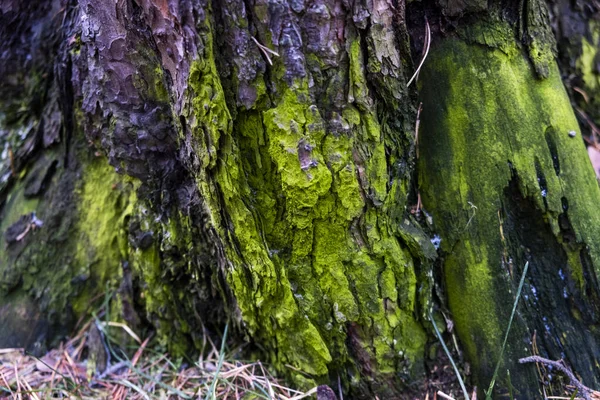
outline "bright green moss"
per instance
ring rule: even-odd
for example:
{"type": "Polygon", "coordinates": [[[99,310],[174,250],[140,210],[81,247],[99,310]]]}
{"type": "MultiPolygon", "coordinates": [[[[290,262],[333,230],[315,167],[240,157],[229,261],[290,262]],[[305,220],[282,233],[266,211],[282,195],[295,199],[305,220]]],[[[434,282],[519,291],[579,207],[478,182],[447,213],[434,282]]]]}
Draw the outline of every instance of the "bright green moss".
{"type": "Polygon", "coordinates": [[[117,286],[121,275],[121,262],[128,259],[127,219],[131,214],[136,201],[135,188],[137,184],[132,180],[115,173],[114,169],[103,159],[96,159],[85,165],[82,175],[82,182],[78,194],[79,216],[76,233],[75,268],[74,275],[86,276],[90,282],[94,282],[95,290],[89,291],[83,291],[77,299],[73,300],[75,314],[82,314],[89,306],[89,299],[105,290],[105,282],[112,282],[112,287],[117,286]]]}
{"type": "Polygon", "coordinates": [[[350,81],[349,94],[349,102],[354,103],[369,110],[372,100],[371,100],[366,82],[364,61],[364,57],[359,38],[350,43],[349,60],[349,75],[350,81]]]}
{"type": "MultiPolygon", "coordinates": [[[[388,216],[371,204],[370,198],[378,207],[386,200],[388,180],[386,152],[382,130],[375,115],[368,111],[368,96],[358,41],[352,48],[351,65],[356,97],[359,90],[366,104],[348,107],[342,111],[343,123],[350,129],[342,134],[326,132],[326,124],[305,80],[296,81],[288,89],[284,83],[272,92],[270,109],[264,101],[256,104],[257,109],[229,111],[216,72],[210,37],[205,39],[205,48],[201,60],[194,62],[190,78],[193,112],[188,118],[196,141],[195,150],[203,162],[196,181],[212,223],[221,238],[229,264],[227,279],[245,327],[253,337],[264,345],[271,362],[281,370],[288,364],[312,375],[314,379],[302,379],[307,385],[326,380],[328,374],[352,361],[346,346],[348,326],[358,326],[366,335],[355,338],[373,360],[372,370],[393,374],[401,363],[409,370],[419,370],[426,335],[415,318],[416,300],[416,276],[410,254],[401,247],[388,216]],[[218,142],[219,157],[214,159],[209,145],[218,142]],[[364,213],[368,213],[367,236],[362,231],[364,213]]],[[[274,82],[283,82],[284,67],[276,59],[270,73],[274,82]]]]}
{"type": "Polygon", "coordinates": [[[203,168],[215,166],[220,136],[230,131],[231,127],[231,116],[226,104],[225,95],[218,74],[213,55],[213,41],[211,33],[204,36],[204,55],[191,63],[190,70],[189,84],[194,92],[192,99],[193,112],[194,118],[190,120],[191,126],[194,130],[201,123],[200,133],[207,136],[206,140],[202,137],[196,142],[204,147],[197,149],[197,153],[201,158],[203,168]]]}
{"type": "Polygon", "coordinates": [[[288,220],[292,226],[305,229],[313,218],[312,213],[319,211],[317,205],[319,198],[326,195],[329,191],[332,183],[332,177],[318,149],[324,136],[323,123],[315,107],[311,109],[301,102],[293,91],[287,91],[278,107],[266,111],[263,115],[263,120],[269,141],[269,154],[274,163],[281,178],[281,188],[285,195],[288,212],[288,220]]]}
{"type": "Polygon", "coordinates": [[[159,101],[165,102],[165,103],[169,102],[169,94],[166,85],[163,68],[159,64],[154,70],[154,80],[153,85],[154,83],[153,91],[155,98],[159,101]]]}

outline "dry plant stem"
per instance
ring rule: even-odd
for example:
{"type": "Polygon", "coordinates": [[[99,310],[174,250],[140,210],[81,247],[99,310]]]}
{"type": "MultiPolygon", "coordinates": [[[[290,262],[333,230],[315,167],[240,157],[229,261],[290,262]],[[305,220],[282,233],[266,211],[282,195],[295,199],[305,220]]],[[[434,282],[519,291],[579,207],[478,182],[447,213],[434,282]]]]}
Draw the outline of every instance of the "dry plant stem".
{"type": "Polygon", "coordinates": [[[107,376],[115,373],[121,369],[128,367],[129,363],[128,361],[121,361],[121,362],[114,364],[108,368],[102,373],[98,375],[97,379],[100,380],[106,377],[107,376]]]}
{"type": "Polygon", "coordinates": [[[0,378],[2,378],[2,382],[6,385],[6,388],[12,396],[12,392],[13,393],[10,387],[10,386],[5,378],[1,370],[0,372],[0,378]]]}
{"type": "Polygon", "coordinates": [[[419,156],[418,140],[420,121],[420,116],[422,109],[422,101],[419,105],[417,112],[416,118],[415,129],[415,147],[416,157],[418,160],[419,156]]]}
{"type": "Polygon", "coordinates": [[[452,400],[456,400],[454,398],[440,391],[439,392],[438,390],[437,395],[444,399],[452,400]]]}
{"type": "Polygon", "coordinates": [[[17,384],[17,392],[18,398],[21,398],[21,396],[20,392],[22,391],[19,376],[17,366],[17,365],[15,362],[14,368],[15,376],[15,380],[17,384]]]}
{"type": "Polygon", "coordinates": [[[273,65],[272,61],[270,57],[270,54],[278,57],[279,55],[278,53],[259,43],[257,39],[253,37],[251,37],[251,38],[262,52],[270,65],[273,65]]]}
{"type": "Polygon", "coordinates": [[[581,94],[585,101],[585,102],[589,104],[589,97],[587,93],[585,91],[578,87],[573,87],[573,90],[576,92],[581,94]]]}
{"type": "Polygon", "coordinates": [[[523,364],[526,363],[532,363],[530,362],[540,363],[554,367],[563,372],[569,378],[571,382],[578,390],[586,400],[591,400],[590,395],[593,391],[593,390],[583,385],[575,376],[570,370],[569,368],[565,367],[562,363],[544,358],[539,356],[532,356],[519,359],[519,363],[523,364]]]}
{"type": "Polygon", "coordinates": [[[16,352],[22,352],[25,350],[22,348],[7,348],[3,349],[0,349],[0,354],[6,354],[16,352]]]}
{"type": "Polygon", "coordinates": [[[426,35],[425,41],[426,45],[425,46],[425,51],[420,63],[415,72],[407,84],[407,87],[409,87],[411,83],[415,80],[419,73],[429,52],[430,45],[431,41],[431,32],[429,24],[427,20],[426,21],[426,26],[425,33],[426,31],[425,37],[426,35]]]}

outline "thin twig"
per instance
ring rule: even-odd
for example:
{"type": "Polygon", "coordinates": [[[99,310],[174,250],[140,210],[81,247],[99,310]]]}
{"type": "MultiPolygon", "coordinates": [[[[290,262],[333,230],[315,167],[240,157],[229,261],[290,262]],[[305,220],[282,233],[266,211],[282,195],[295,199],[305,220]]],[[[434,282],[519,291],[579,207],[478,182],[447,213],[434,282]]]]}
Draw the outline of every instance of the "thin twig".
{"type": "Polygon", "coordinates": [[[594,391],[587,387],[580,382],[571,371],[570,369],[565,366],[560,362],[555,361],[551,360],[538,356],[532,356],[519,359],[520,364],[536,362],[534,363],[540,363],[554,367],[563,372],[568,377],[571,382],[578,390],[586,400],[590,400],[590,394],[594,391]]]}
{"type": "Polygon", "coordinates": [[[422,102],[420,102],[419,105],[417,112],[416,118],[415,131],[415,146],[416,158],[418,161],[419,155],[418,138],[420,123],[420,116],[422,109],[422,102]]]}
{"type": "Polygon", "coordinates": [[[465,230],[469,226],[476,214],[477,206],[475,206],[472,202],[468,201],[467,203],[468,203],[473,211],[473,213],[470,217],[465,227],[465,230]]]}

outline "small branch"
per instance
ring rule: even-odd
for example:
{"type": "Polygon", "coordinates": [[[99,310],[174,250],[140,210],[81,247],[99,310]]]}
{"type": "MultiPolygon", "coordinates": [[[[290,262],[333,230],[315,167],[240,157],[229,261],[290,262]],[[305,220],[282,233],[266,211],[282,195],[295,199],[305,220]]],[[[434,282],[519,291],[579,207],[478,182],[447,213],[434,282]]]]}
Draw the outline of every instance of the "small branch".
{"type": "Polygon", "coordinates": [[[419,132],[420,122],[420,116],[422,109],[422,102],[420,102],[419,105],[417,112],[416,118],[415,129],[415,141],[416,159],[420,158],[419,157],[419,146],[418,142],[419,136],[418,137],[419,132]]]}
{"type": "Polygon", "coordinates": [[[568,368],[559,362],[551,360],[538,356],[532,356],[519,359],[520,364],[535,362],[536,363],[540,363],[551,366],[563,372],[570,380],[572,385],[575,386],[584,398],[586,400],[591,400],[590,395],[593,391],[593,390],[583,385],[568,368]]]}

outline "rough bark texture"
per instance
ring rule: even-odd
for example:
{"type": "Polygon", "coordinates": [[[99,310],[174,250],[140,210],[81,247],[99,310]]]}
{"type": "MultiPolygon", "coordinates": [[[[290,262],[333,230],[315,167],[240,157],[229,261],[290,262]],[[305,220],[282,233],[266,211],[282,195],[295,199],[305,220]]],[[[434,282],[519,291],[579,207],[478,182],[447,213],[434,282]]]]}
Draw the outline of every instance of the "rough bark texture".
{"type": "MultiPolygon", "coordinates": [[[[592,238],[600,227],[591,207],[600,196],[579,138],[569,138],[569,130],[579,132],[554,62],[552,33],[543,2],[526,0],[525,5],[443,1],[436,4],[385,1],[284,1],[120,0],[116,2],[56,0],[1,3],[0,104],[0,143],[4,149],[0,166],[0,228],[5,238],[0,250],[0,318],[0,346],[25,346],[42,351],[50,339],[59,337],[107,291],[116,295],[112,315],[139,329],[151,325],[175,355],[199,348],[204,326],[220,329],[227,320],[235,325],[234,331],[259,343],[261,356],[302,385],[341,380],[354,397],[377,395],[381,398],[407,397],[425,375],[425,356],[433,335],[428,319],[434,282],[436,250],[410,209],[417,201],[414,136],[418,99],[406,84],[413,72],[409,31],[415,55],[421,51],[425,18],[431,22],[436,44],[421,75],[420,192],[442,242],[445,288],[461,339],[473,363],[478,387],[489,381],[522,265],[528,259],[532,266],[524,302],[504,366],[512,369],[519,354],[528,354],[530,333],[546,332],[541,350],[558,359],[563,353],[588,384],[596,384],[595,347],[585,357],[573,358],[582,343],[596,343],[597,332],[585,329],[595,324],[597,256],[592,238]]],[[[525,394],[538,390],[533,369],[525,367],[517,386],[525,394]]]]}

